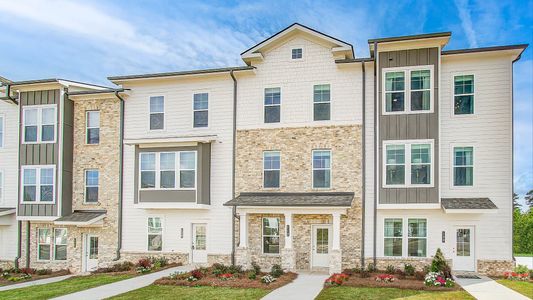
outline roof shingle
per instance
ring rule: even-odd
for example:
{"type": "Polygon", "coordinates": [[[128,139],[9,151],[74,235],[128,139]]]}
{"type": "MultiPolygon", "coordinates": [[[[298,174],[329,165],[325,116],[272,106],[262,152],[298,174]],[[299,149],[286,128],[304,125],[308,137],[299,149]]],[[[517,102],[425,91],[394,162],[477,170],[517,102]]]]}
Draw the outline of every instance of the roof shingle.
{"type": "Polygon", "coordinates": [[[289,207],[293,206],[304,207],[329,207],[333,206],[340,207],[351,207],[354,196],[354,192],[304,193],[261,192],[262,193],[242,193],[234,199],[224,204],[226,206],[285,206],[289,207]]]}

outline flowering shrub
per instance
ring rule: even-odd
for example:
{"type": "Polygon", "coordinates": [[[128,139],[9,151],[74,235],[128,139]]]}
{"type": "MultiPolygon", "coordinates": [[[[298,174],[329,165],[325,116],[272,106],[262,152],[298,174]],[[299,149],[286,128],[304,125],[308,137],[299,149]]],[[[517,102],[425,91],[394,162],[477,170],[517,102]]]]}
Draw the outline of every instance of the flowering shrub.
{"type": "Polygon", "coordinates": [[[433,286],[448,287],[452,287],[456,284],[455,283],[452,278],[446,278],[439,272],[429,272],[426,276],[424,282],[426,286],[433,286]]]}
{"type": "Polygon", "coordinates": [[[138,274],[139,273],[142,274],[150,272],[152,268],[152,262],[149,260],[151,259],[143,258],[138,261],[136,270],[138,274]]]}
{"type": "Polygon", "coordinates": [[[269,274],[270,275],[266,275],[261,278],[261,282],[267,284],[267,285],[277,280],[276,279],[276,278],[269,274]]]}
{"type": "Polygon", "coordinates": [[[30,268],[21,268],[20,271],[21,273],[31,275],[36,273],[36,269],[30,268]]]}
{"type": "Polygon", "coordinates": [[[329,278],[325,280],[325,284],[328,285],[333,285],[337,286],[342,285],[344,281],[346,281],[349,277],[349,275],[342,273],[334,273],[336,274],[332,274],[329,278]]]}
{"type": "Polygon", "coordinates": [[[229,273],[223,273],[225,274],[220,274],[219,277],[220,279],[226,281],[224,280],[229,280],[229,279],[233,278],[233,274],[229,273]]]}
{"type": "Polygon", "coordinates": [[[379,282],[383,282],[390,283],[395,281],[396,279],[393,275],[387,274],[380,274],[374,279],[379,282]]]}
{"type": "Polygon", "coordinates": [[[191,276],[197,279],[198,280],[203,278],[204,277],[204,273],[199,269],[196,269],[191,271],[191,276]]]}
{"type": "Polygon", "coordinates": [[[525,273],[509,272],[505,272],[504,275],[505,278],[511,280],[527,281],[529,278],[529,273],[525,273]]]}
{"type": "Polygon", "coordinates": [[[16,282],[29,279],[33,277],[29,274],[23,273],[19,276],[9,277],[7,280],[14,282],[16,282]]]}

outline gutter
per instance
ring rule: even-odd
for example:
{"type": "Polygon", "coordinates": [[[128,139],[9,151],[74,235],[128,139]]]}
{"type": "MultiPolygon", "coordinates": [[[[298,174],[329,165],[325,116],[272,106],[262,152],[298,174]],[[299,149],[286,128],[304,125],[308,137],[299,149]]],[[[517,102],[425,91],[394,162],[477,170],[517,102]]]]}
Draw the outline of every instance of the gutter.
{"type": "Polygon", "coordinates": [[[366,91],[365,87],[366,83],[366,78],[365,61],[361,61],[362,71],[362,136],[361,134],[362,142],[362,185],[361,189],[362,193],[362,213],[361,249],[361,268],[364,268],[365,264],[365,199],[366,199],[365,195],[366,169],[365,171],[366,159],[366,150],[365,143],[366,145],[365,128],[365,116],[366,112],[365,108],[366,96],[366,91]]]}
{"type": "Polygon", "coordinates": [[[116,90],[114,93],[116,97],[120,100],[120,140],[119,144],[120,154],[119,185],[118,213],[117,220],[118,224],[117,237],[117,244],[116,257],[112,260],[116,261],[121,258],[120,252],[122,247],[122,218],[123,210],[122,206],[123,194],[123,180],[124,162],[123,164],[124,156],[124,150],[123,146],[124,134],[124,100],[119,94],[120,91],[116,90]]]}
{"type": "MultiPolygon", "coordinates": [[[[374,162],[374,170],[375,174],[374,176],[374,180],[379,176],[378,161],[378,157],[377,153],[379,153],[378,149],[377,140],[377,114],[379,114],[379,109],[377,103],[377,95],[378,91],[377,80],[377,67],[379,58],[379,54],[377,50],[378,44],[375,40],[374,43],[374,100],[374,151],[375,155],[374,162]]],[[[373,265],[375,269],[377,262],[377,251],[376,247],[377,239],[377,196],[378,198],[377,189],[378,183],[376,179],[373,186],[374,188],[373,229],[373,265]]]]}
{"type": "Polygon", "coordinates": [[[7,100],[11,102],[16,105],[18,105],[18,102],[16,98],[12,98],[10,95],[11,91],[11,86],[12,85],[8,84],[6,86],[6,96],[4,97],[0,97],[0,100],[7,100]]]}
{"type": "MultiPolygon", "coordinates": [[[[234,75],[234,70],[230,70],[230,75],[233,81],[233,136],[232,140],[233,146],[232,144],[233,149],[232,154],[232,199],[236,198],[235,197],[235,181],[236,173],[235,169],[236,157],[236,127],[237,121],[236,123],[237,111],[237,81],[234,75]]],[[[236,250],[235,243],[235,235],[236,237],[235,230],[236,206],[232,206],[232,236],[231,241],[232,245],[231,260],[231,264],[235,266],[235,254],[236,250]]]]}

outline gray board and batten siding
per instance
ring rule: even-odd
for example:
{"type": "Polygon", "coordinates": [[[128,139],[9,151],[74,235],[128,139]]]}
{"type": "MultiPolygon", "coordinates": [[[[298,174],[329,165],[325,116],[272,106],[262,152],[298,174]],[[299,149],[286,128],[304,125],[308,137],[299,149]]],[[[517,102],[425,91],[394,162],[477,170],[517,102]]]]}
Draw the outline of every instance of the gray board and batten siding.
{"type": "MultiPolygon", "coordinates": [[[[439,203],[438,193],[439,179],[438,165],[439,167],[439,148],[439,119],[438,115],[439,107],[439,48],[428,48],[382,52],[379,53],[379,81],[380,85],[378,90],[379,120],[379,127],[378,152],[380,164],[379,175],[379,204],[432,203],[439,203]],[[432,187],[400,188],[383,188],[382,168],[384,163],[383,152],[383,141],[390,140],[409,140],[412,139],[434,139],[433,172],[432,187]],[[383,68],[417,66],[419,65],[433,65],[434,69],[433,82],[433,113],[418,113],[387,115],[382,115],[383,103],[383,68]]],[[[406,174],[406,177],[411,174],[406,174]]]]}

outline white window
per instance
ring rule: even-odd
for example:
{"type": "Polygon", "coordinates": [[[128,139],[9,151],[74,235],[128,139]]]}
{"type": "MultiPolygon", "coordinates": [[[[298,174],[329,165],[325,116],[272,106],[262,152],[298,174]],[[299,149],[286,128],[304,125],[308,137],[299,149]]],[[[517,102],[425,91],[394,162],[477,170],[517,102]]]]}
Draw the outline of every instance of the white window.
{"type": "Polygon", "coordinates": [[[24,136],[24,143],[55,143],[56,106],[46,106],[28,106],[24,107],[23,112],[24,136]]]}
{"type": "Polygon", "coordinates": [[[331,98],[330,88],[330,84],[324,84],[320,85],[314,85],[313,94],[313,111],[314,109],[313,116],[315,121],[326,120],[330,120],[331,108],[330,98],[331,98]]]}
{"type": "Polygon", "coordinates": [[[153,97],[150,97],[150,108],[149,106],[150,112],[149,110],[150,114],[149,126],[150,130],[160,130],[164,129],[164,97],[162,96],[157,96],[153,97]]]}
{"type": "Polygon", "coordinates": [[[148,251],[162,251],[162,234],[163,230],[162,229],[161,218],[159,217],[148,217],[148,238],[147,236],[148,244],[148,251]]]}
{"type": "Polygon", "coordinates": [[[99,190],[99,171],[97,170],[94,169],[90,170],[86,170],[85,173],[85,202],[88,203],[94,203],[98,202],[99,190]]]}
{"type": "Polygon", "coordinates": [[[384,245],[383,250],[384,256],[391,257],[427,257],[427,219],[419,218],[386,218],[384,221],[384,245]]]}
{"type": "Polygon", "coordinates": [[[140,189],[194,189],[196,186],[196,162],[197,156],[196,151],[181,151],[177,152],[148,152],[140,153],[140,189]]]}
{"type": "Polygon", "coordinates": [[[55,200],[55,168],[54,164],[49,166],[22,166],[22,202],[26,202],[33,203],[37,202],[43,204],[53,204],[55,200]]]}
{"type": "Polygon", "coordinates": [[[383,114],[419,113],[428,112],[433,112],[432,102],[433,100],[433,66],[421,66],[401,68],[387,68],[383,70],[383,114]]]}
{"type": "Polygon", "coordinates": [[[89,144],[98,144],[100,135],[99,136],[100,124],[100,112],[98,111],[87,111],[86,116],[86,143],[89,144]]]}
{"type": "Polygon", "coordinates": [[[58,228],[54,229],[54,259],[57,260],[66,260],[67,258],[67,229],[61,228],[58,228]]]}
{"type": "Polygon", "coordinates": [[[383,154],[383,187],[412,187],[416,186],[429,187],[433,186],[433,140],[411,140],[409,141],[384,141],[383,154]]]}
{"type": "Polygon", "coordinates": [[[208,127],[208,105],[209,107],[208,93],[200,93],[198,94],[194,94],[193,98],[193,127],[195,128],[208,127]]]}
{"type": "Polygon", "coordinates": [[[0,116],[0,148],[3,148],[4,146],[4,117],[2,116],[0,116]]]}
{"type": "Polygon", "coordinates": [[[278,88],[265,88],[264,93],[264,123],[280,123],[281,103],[281,90],[278,86],[278,88]]]}
{"type": "Polygon", "coordinates": [[[313,188],[331,188],[331,150],[312,150],[312,170],[313,168],[312,180],[313,188]]]}
{"type": "Polygon", "coordinates": [[[461,75],[459,76],[454,76],[454,115],[463,115],[474,114],[474,75],[461,75]]]}
{"type": "Polygon", "coordinates": [[[473,147],[454,147],[453,156],[454,156],[453,167],[453,179],[454,177],[453,186],[473,186],[473,182],[474,180],[473,176],[474,166],[473,157],[474,151],[473,147]]]}
{"type": "Polygon", "coordinates": [[[38,254],[38,260],[50,260],[51,258],[51,229],[49,228],[39,228],[38,231],[38,251],[37,256],[38,254]]]}
{"type": "Polygon", "coordinates": [[[280,233],[279,235],[280,222],[279,218],[269,217],[262,218],[262,232],[263,254],[280,254],[280,245],[279,241],[280,233]]]}
{"type": "Polygon", "coordinates": [[[280,188],[280,167],[281,169],[280,152],[278,151],[264,151],[263,154],[263,188],[280,188]]]}
{"type": "Polygon", "coordinates": [[[303,56],[303,49],[301,48],[294,48],[293,50],[292,48],[291,54],[291,58],[294,59],[301,59],[303,56]]]}

